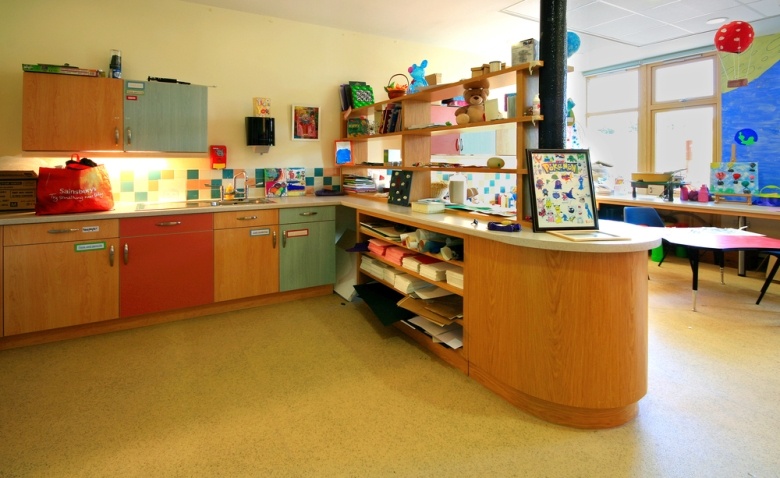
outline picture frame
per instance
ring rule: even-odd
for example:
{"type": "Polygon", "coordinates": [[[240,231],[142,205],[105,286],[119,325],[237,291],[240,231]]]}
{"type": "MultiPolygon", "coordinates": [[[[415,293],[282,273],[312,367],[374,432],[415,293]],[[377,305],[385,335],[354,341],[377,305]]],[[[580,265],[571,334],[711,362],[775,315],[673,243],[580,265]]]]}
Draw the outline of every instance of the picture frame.
{"type": "Polygon", "coordinates": [[[321,111],[319,106],[294,105],[291,107],[291,119],[292,141],[320,141],[320,123],[321,111]]]}
{"type": "Polygon", "coordinates": [[[354,158],[352,154],[352,141],[346,140],[335,140],[335,162],[336,166],[349,165],[354,165],[354,158]]]}
{"type": "Polygon", "coordinates": [[[530,192],[533,232],[557,230],[598,230],[597,204],[588,149],[526,149],[526,156],[530,192]]]}

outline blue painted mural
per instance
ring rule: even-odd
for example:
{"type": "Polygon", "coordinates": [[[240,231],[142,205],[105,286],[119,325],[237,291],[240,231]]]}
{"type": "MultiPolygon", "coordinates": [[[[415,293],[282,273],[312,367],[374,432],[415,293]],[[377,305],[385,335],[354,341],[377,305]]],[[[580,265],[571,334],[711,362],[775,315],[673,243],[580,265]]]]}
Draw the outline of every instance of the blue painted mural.
{"type": "Polygon", "coordinates": [[[767,37],[759,37],[742,56],[753,55],[740,61],[746,71],[741,71],[739,76],[729,72],[721,78],[723,86],[732,77],[749,78],[748,85],[734,89],[724,89],[721,96],[722,106],[722,162],[729,162],[734,148],[737,162],[758,163],[758,189],[767,192],[777,192],[780,181],[780,60],[780,34],[767,37]]]}

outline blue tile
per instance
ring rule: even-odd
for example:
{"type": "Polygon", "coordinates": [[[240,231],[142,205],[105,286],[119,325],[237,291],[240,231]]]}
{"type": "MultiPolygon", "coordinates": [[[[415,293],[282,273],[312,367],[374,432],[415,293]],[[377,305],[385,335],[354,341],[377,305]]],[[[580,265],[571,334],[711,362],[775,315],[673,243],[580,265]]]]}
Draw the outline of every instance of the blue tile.
{"type": "Polygon", "coordinates": [[[161,171],[157,170],[158,171],[149,171],[148,174],[148,179],[151,180],[160,180],[161,178],[161,171]]]}
{"type": "Polygon", "coordinates": [[[134,201],[137,202],[144,202],[148,201],[148,193],[146,192],[135,192],[134,197],[134,201]]]}
{"type": "Polygon", "coordinates": [[[305,177],[305,185],[308,186],[314,186],[314,177],[305,177]]]}
{"type": "Polygon", "coordinates": [[[324,175],[324,168],[314,168],[314,176],[317,177],[323,177],[324,175]]]}
{"type": "Polygon", "coordinates": [[[198,200],[199,198],[199,191],[197,190],[188,190],[187,193],[187,200],[198,200]]]}
{"type": "Polygon", "coordinates": [[[324,177],[323,180],[323,185],[332,185],[334,184],[333,177],[324,177]]]}
{"type": "Polygon", "coordinates": [[[132,181],[122,181],[120,184],[120,192],[133,192],[134,190],[134,182],[132,181]]]}
{"type": "Polygon", "coordinates": [[[199,179],[200,170],[187,170],[187,179],[199,179]]]}

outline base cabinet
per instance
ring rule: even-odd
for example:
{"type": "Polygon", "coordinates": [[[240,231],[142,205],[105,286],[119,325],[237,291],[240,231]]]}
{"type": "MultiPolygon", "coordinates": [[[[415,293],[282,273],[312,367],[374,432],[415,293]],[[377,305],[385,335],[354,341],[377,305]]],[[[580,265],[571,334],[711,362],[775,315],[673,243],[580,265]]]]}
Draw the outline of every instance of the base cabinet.
{"type": "Polygon", "coordinates": [[[214,262],[213,223],[212,214],[193,214],[120,219],[121,259],[120,317],[128,317],[190,307],[212,303],[214,296],[214,262]]]}
{"type": "Polygon", "coordinates": [[[335,283],[335,206],[322,207],[280,209],[280,234],[281,238],[280,261],[280,291],[287,291],[335,283]]]}
{"type": "Polygon", "coordinates": [[[116,220],[73,222],[4,226],[3,299],[3,324],[4,336],[9,336],[113,319],[118,317],[119,270],[118,263],[118,224],[116,220]]]}
{"type": "Polygon", "coordinates": [[[214,298],[216,302],[238,299],[279,292],[279,261],[278,214],[276,210],[258,210],[246,212],[230,212],[214,214],[214,298]]]}

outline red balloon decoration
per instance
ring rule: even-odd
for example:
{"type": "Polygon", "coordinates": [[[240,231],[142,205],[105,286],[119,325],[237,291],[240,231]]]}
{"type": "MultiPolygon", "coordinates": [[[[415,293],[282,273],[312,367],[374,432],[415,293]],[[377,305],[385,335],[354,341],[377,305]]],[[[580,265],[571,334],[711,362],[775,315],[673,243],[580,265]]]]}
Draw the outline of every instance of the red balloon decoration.
{"type": "Polygon", "coordinates": [[[752,27],[748,22],[740,21],[734,21],[720,27],[715,35],[714,43],[718,51],[738,54],[747,50],[753,42],[754,36],[754,32],[752,27]]]}

